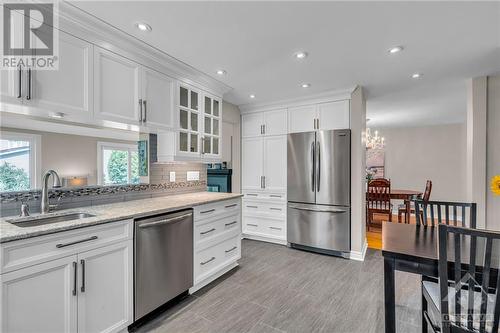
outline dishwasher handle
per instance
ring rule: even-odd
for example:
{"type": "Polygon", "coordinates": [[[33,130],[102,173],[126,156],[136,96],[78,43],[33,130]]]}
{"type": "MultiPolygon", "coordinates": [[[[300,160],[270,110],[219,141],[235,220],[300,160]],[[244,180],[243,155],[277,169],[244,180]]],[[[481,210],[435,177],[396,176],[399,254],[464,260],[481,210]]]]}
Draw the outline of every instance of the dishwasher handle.
{"type": "Polygon", "coordinates": [[[158,226],[162,225],[175,223],[193,215],[192,214],[191,212],[182,215],[157,221],[141,224],[137,227],[142,228],[146,228],[158,226]]]}

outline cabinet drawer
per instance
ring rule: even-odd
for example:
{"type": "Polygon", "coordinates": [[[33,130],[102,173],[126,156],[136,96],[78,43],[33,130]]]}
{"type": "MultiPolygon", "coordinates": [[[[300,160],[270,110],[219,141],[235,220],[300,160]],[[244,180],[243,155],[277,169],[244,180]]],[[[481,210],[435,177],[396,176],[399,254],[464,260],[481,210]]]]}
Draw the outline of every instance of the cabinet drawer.
{"type": "Polygon", "coordinates": [[[244,199],[250,199],[265,200],[282,201],[286,203],[286,195],[283,193],[277,193],[279,192],[274,193],[260,192],[256,191],[254,192],[250,191],[246,191],[244,194],[244,199]]]}
{"type": "Polygon", "coordinates": [[[231,262],[238,260],[241,256],[241,239],[240,234],[231,238],[199,252],[195,253],[194,267],[195,284],[203,280],[216,272],[231,262]]]}
{"type": "Polygon", "coordinates": [[[229,234],[237,233],[239,234],[241,230],[240,214],[237,214],[226,217],[209,221],[205,223],[200,223],[195,226],[194,230],[194,234],[195,248],[199,249],[201,245],[202,246],[206,246],[210,243],[219,239],[227,238],[229,234]]]}
{"type": "Polygon", "coordinates": [[[196,224],[200,220],[214,217],[218,216],[240,212],[241,206],[239,197],[238,199],[227,200],[213,203],[194,207],[194,220],[196,224]]]}
{"type": "Polygon", "coordinates": [[[279,220],[267,219],[258,217],[250,216],[243,216],[243,233],[258,235],[264,237],[269,237],[273,238],[286,239],[286,224],[284,220],[279,220]]]}
{"type": "Polygon", "coordinates": [[[7,272],[50,260],[52,260],[109,244],[115,242],[133,238],[133,220],[124,220],[126,221],[113,222],[96,226],[89,227],[21,240],[9,242],[1,244],[0,251],[0,263],[1,273],[7,272]]]}
{"type": "Polygon", "coordinates": [[[286,204],[278,202],[279,203],[269,202],[263,202],[252,200],[245,200],[243,204],[243,212],[245,216],[249,214],[254,215],[259,215],[280,218],[284,218],[286,215],[286,204]]]}

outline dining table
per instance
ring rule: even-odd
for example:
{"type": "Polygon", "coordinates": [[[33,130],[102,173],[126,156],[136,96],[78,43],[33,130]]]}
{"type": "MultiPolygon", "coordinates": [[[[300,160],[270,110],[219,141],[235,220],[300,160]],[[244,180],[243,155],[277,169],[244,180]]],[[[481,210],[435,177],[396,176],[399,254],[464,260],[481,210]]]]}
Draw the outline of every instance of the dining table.
{"type": "Polygon", "coordinates": [[[406,209],[405,216],[405,220],[408,224],[410,220],[411,207],[410,202],[413,198],[418,197],[416,198],[421,198],[423,194],[421,191],[410,190],[400,189],[391,189],[390,195],[390,199],[393,200],[404,200],[405,207],[406,209]]]}
{"type": "MultiPolygon", "coordinates": [[[[384,297],[385,319],[385,333],[396,333],[395,292],[395,271],[402,271],[416,274],[432,278],[438,278],[438,228],[433,226],[410,224],[404,224],[388,222],[382,222],[382,253],[384,260],[384,297]]],[[[465,241],[461,246],[462,257],[464,260],[469,257],[470,245],[465,241]]],[[[500,246],[497,246],[493,251],[492,263],[498,263],[500,259],[500,246]]],[[[490,281],[497,281],[497,277],[499,273],[500,267],[492,267],[490,281]]],[[[449,251],[453,254],[453,242],[449,242],[449,251]]]]}

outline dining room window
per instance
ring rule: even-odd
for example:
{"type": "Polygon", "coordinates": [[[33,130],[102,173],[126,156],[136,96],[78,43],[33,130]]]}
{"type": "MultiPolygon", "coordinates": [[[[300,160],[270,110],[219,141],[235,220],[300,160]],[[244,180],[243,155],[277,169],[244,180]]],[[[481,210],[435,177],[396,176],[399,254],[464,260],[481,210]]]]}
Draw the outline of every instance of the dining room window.
{"type": "Polygon", "coordinates": [[[137,145],[113,143],[111,142],[98,142],[98,183],[101,185],[111,185],[134,184],[139,184],[138,159],[138,149],[137,145]]]}
{"type": "Polygon", "coordinates": [[[0,134],[0,192],[29,190],[35,188],[37,188],[40,176],[40,159],[41,139],[40,135],[24,133],[10,132],[2,131],[0,134]]]}

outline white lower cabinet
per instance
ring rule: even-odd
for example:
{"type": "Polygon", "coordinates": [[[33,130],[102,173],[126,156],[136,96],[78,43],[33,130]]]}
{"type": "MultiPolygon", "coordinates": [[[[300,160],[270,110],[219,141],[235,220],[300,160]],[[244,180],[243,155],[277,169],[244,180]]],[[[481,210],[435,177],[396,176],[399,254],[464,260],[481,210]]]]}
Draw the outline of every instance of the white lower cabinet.
{"type": "Polygon", "coordinates": [[[0,323],[1,331],[5,333],[30,332],[77,332],[77,298],[73,293],[75,286],[75,266],[77,262],[76,255],[51,261],[0,275],[1,287],[0,295],[1,303],[0,323]]]}
{"type": "Polygon", "coordinates": [[[194,285],[189,291],[193,293],[222,275],[237,266],[237,262],[241,257],[241,199],[233,199],[210,204],[198,206],[194,208],[194,258],[193,262],[194,280],[194,285]]]}
{"type": "Polygon", "coordinates": [[[0,275],[0,322],[1,332],[9,333],[26,332],[115,332],[123,330],[133,322],[133,254],[132,221],[122,221],[114,223],[51,235],[1,244],[3,254],[15,252],[17,242],[24,244],[31,242],[45,246],[26,247],[25,258],[44,257],[47,261],[4,273],[0,275]],[[59,256],[56,250],[64,250],[62,258],[55,259],[59,256]],[[57,239],[57,247],[50,241],[57,239]]]}

